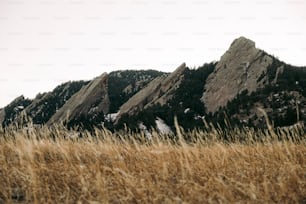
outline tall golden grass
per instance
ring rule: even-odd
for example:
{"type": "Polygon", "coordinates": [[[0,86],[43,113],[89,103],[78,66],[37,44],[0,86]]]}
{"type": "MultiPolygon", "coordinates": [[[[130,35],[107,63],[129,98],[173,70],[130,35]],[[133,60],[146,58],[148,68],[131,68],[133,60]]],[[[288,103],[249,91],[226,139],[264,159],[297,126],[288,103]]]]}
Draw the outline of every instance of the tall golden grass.
{"type": "Polygon", "coordinates": [[[177,140],[170,139],[153,131],[151,140],[147,140],[143,134],[135,134],[123,132],[113,133],[106,130],[95,130],[95,132],[82,132],[81,137],[76,132],[60,127],[22,128],[8,128],[0,131],[0,203],[238,203],[306,203],[306,146],[305,133],[300,129],[280,130],[272,133],[268,131],[256,131],[252,129],[236,129],[224,131],[212,127],[210,131],[199,131],[185,132],[177,126],[177,140]]]}

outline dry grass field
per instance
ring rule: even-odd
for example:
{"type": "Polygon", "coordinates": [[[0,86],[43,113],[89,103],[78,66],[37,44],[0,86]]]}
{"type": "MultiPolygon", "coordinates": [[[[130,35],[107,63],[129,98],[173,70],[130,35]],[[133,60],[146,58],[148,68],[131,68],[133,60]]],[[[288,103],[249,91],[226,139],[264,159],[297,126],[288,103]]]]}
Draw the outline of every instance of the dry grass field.
{"type": "Polygon", "coordinates": [[[8,129],[0,131],[0,203],[238,203],[306,203],[306,145],[304,132],[297,130],[284,131],[276,133],[264,132],[255,132],[250,129],[229,131],[225,133],[215,129],[209,132],[196,131],[188,133],[177,130],[178,141],[166,139],[153,132],[152,140],[146,142],[142,134],[121,133],[113,134],[105,130],[96,130],[93,138],[92,133],[84,132],[81,138],[73,138],[73,132],[60,128],[43,128],[34,129],[8,129]],[[231,141],[221,139],[222,134],[231,135],[231,141]],[[192,139],[185,142],[186,136],[192,139]]]}

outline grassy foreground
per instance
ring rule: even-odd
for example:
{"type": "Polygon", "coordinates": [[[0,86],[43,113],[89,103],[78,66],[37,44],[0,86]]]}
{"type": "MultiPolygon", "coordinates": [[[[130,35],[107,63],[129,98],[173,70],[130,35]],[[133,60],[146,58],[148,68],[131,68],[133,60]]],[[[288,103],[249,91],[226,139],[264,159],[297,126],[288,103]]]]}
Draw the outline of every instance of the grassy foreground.
{"type": "MultiPolygon", "coordinates": [[[[236,202],[249,203],[306,203],[306,151],[305,134],[293,131],[281,132],[272,137],[267,133],[261,133],[261,140],[256,141],[252,136],[253,132],[249,130],[236,130],[230,134],[240,137],[252,137],[244,142],[226,142],[218,137],[221,133],[216,130],[209,133],[197,131],[192,133],[183,133],[178,131],[179,140],[175,143],[168,139],[162,139],[157,133],[153,133],[153,139],[148,142],[130,139],[122,139],[127,136],[119,133],[115,136],[106,130],[96,131],[96,138],[85,132],[82,139],[73,138],[73,133],[66,130],[41,128],[36,129],[0,131],[0,203],[147,203],[232,203],[236,202]],[[193,142],[189,143],[182,139],[187,136],[196,138],[193,142]],[[280,133],[284,139],[277,139],[280,133]],[[292,135],[301,139],[291,139],[292,135]]],[[[139,139],[144,135],[138,135],[139,139]]]]}

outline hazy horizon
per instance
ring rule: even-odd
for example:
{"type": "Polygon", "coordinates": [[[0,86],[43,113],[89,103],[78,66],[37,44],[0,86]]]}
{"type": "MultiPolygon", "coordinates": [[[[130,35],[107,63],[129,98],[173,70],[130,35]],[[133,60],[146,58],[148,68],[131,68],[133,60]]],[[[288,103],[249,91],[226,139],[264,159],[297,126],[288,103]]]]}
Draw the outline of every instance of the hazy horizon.
{"type": "Polygon", "coordinates": [[[126,69],[153,69],[168,72],[175,70],[183,61],[190,67],[196,67],[219,59],[229,47],[232,41],[240,36],[244,36],[254,41],[257,47],[277,57],[284,62],[298,66],[306,66],[306,2],[297,0],[264,0],[250,1],[220,0],[210,1],[206,0],[182,1],[164,0],[159,1],[137,0],[128,1],[112,0],[27,0],[0,0],[0,67],[1,71],[0,82],[0,108],[6,105],[19,95],[32,98],[40,92],[50,91],[60,84],[70,80],[89,80],[105,72],[126,69]]]}

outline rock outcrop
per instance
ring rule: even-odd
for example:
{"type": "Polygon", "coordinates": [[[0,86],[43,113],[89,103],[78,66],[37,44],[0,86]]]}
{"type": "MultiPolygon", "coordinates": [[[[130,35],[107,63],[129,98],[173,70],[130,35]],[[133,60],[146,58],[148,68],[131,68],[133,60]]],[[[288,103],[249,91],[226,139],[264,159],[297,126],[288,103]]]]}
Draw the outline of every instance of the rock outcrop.
{"type": "Polygon", "coordinates": [[[209,76],[205,85],[205,91],[203,95],[202,100],[207,108],[207,112],[215,113],[220,107],[224,107],[228,102],[236,97],[240,93],[245,90],[246,90],[250,93],[254,91],[258,88],[264,86],[267,80],[265,74],[269,66],[274,59],[263,51],[256,48],[254,42],[244,37],[234,40],[227,52],[222,56],[213,73],[209,76]],[[261,76],[265,76],[262,79],[261,76]]]}
{"type": "Polygon", "coordinates": [[[77,120],[82,117],[82,118],[86,118],[92,114],[97,114],[103,112],[104,114],[108,113],[109,108],[108,85],[108,75],[105,73],[100,76],[94,79],[88,84],[75,94],[55,113],[47,123],[49,125],[58,122],[64,122],[68,123],[73,120],[77,120]]]}
{"type": "Polygon", "coordinates": [[[135,94],[143,88],[154,79],[158,77],[163,75],[165,73],[152,70],[124,70],[122,71],[116,71],[109,73],[108,78],[108,90],[110,102],[110,113],[117,113],[122,105],[126,102],[135,94]]]}
{"type": "Polygon", "coordinates": [[[0,109],[0,126],[4,121],[5,117],[5,113],[4,109],[0,109]]]}
{"type": "Polygon", "coordinates": [[[181,82],[184,72],[187,68],[185,63],[181,64],[174,72],[169,75],[165,75],[158,77],[153,80],[145,87],[128,100],[127,102],[122,105],[119,111],[119,114],[116,121],[120,120],[120,117],[125,114],[132,115],[139,112],[144,109],[154,104],[160,103],[158,104],[164,105],[173,95],[173,94],[178,87],[181,82]]]}
{"type": "Polygon", "coordinates": [[[27,116],[31,118],[33,123],[36,124],[45,124],[70,98],[84,86],[89,82],[83,81],[75,81],[73,82],[67,82],[56,87],[53,91],[40,94],[37,95],[30,105],[25,108],[24,111],[27,116]]]}
{"type": "Polygon", "coordinates": [[[7,126],[13,123],[22,123],[24,119],[24,117],[19,117],[25,108],[31,104],[32,100],[29,99],[24,97],[25,96],[21,95],[13,100],[10,104],[3,108],[0,112],[0,121],[2,125],[7,126]]]}

